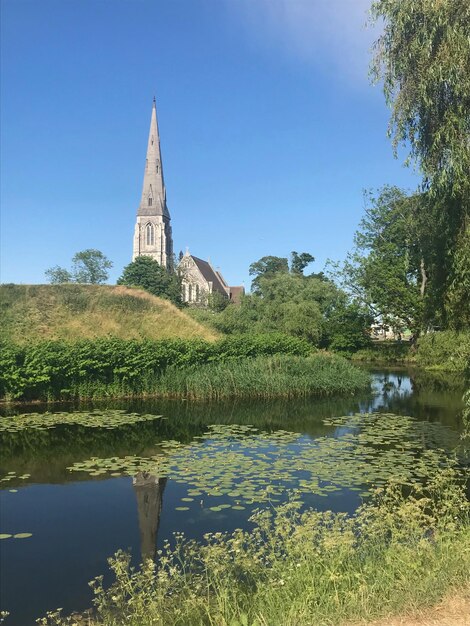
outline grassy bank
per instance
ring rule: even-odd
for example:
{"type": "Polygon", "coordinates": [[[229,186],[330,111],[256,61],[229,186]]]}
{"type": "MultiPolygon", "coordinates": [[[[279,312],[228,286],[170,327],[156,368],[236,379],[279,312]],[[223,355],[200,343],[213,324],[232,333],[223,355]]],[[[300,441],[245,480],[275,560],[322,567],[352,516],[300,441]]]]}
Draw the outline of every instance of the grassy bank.
{"type": "Polygon", "coordinates": [[[0,301],[2,320],[0,331],[0,340],[23,345],[49,340],[62,340],[70,342],[111,336],[120,339],[148,339],[155,340],[169,338],[215,340],[220,334],[202,325],[168,301],[154,296],[140,289],[131,289],[123,286],[64,284],[60,285],[0,285],[0,301]]]}
{"type": "Polygon", "coordinates": [[[157,393],[161,396],[195,399],[223,399],[233,397],[271,398],[276,397],[290,398],[313,395],[322,396],[337,394],[353,394],[370,386],[370,376],[341,357],[319,353],[308,357],[282,356],[258,358],[207,364],[199,367],[169,367],[157,382],[157,393]]]}
{"type": "Polygon", "coordinates": [[[159,391],[159,381],[167,368],[201,367],[211,362],[225,362],[278,355],[306,356],[312,352],[308,342],[285,335],[271,333],[267,335],[234,336],[213,342],[198,340],[127,341],[116,339],[103,339],[75,342],[51,341],[23,346],[6,343],[0,346],[0,398],[7,400],[57,400],[61,399],[156,395],[159,391]]]}
{"type": "MultiPolygon", "coordinates": [[[[205,542],[186,541],[178,535],[176,548],[165,545],[156,565],[150,560],[139,570],[130,570],[129,556],[121,552],[109,561],[116,580],[107,590],[103,588],[101,576],[94,581],[96,611],[91,623],[97,626],[197,626],[286,626],[337,625],[357,620],[370,620],[436,604],[450,591],[470,585],[470,526],[468,501],[453,469],[447,468],[436,474],[426,487],[415,486],[405,497],[398,485],[391,485],[351,517],[344,514],[311,510],[301,512],[299,503],[293,502],[274,510],[260,511],[252,517],[255,526],[252,532],[238,530],[231,534],[218,533],[206,536],[205,542]]],[[[56,614],[49,614],[40,624],[67,624],[56,614]]]]}

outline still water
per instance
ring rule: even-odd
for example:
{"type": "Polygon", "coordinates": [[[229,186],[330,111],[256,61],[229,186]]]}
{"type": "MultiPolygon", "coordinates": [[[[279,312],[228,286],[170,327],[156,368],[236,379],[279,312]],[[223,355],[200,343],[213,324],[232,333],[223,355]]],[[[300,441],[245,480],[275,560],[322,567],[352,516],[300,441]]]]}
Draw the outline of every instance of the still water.
{"type": "Polygon", "coordinates": [[[373,369],[373,391],[359,396],[317,400],[215,403],[205,404],[179,401],[135,400],[78,405],[3,408],[3,418],[21,413],[123,410],[131,422],[142,414],[162,417],[106,428],[67,423],[40,430],[29,428],[0,433],[2,449],[0,493],[0,533],[8,535],[32,533],[24,538],[7,537],[1,541],[1,609],[11,612],[5,625],[28,626],[47,611],[61,606],[67,612],[91,607],[92,596],[88,581],[107,570],[107,558],[119,549],[131,550],[135,565],[144,557],[152,557],[165,540],[172,541],[173,533],[183,531],[187,537],[201,538],[205,533],[250,527],[249,517],[254,508],[283,502],[293,488],[306,505],[322,509],[352,512],[367,498],[370,487],[384,482],[391,473],[410,477],[432,447],[452,448],[459,438],[462,389],[459,381],[412,371],[373,369]],[[339,417],[372,412],[382,414],[374,418],[339,417]]]}

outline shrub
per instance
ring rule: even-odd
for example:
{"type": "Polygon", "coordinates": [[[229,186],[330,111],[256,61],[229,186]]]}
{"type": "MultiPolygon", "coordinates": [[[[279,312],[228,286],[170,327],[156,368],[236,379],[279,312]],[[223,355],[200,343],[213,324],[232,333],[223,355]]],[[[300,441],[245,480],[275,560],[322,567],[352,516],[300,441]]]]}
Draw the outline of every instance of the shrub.
{"type": "Polygon", "coordinates": [[[277,334],[227,338],[213,343],[200,340],[184,340],[172,339],[156,341],[148,340],[141,341],[133,340],[110,339],[86,340],[75,343],[60,341],[47,341],[22,347],[4,343],[0,360],[0,393],[8,399],[59,399],[63,398],[120,395],[148,393],[155,388],[156,378],[170,365],[176,367],[198,365],[208,362],[278,354],[295,355],[307,355],[312,348],[303,340],[277,334]]]}
{"type": "Polygon", "coordinates": [[[418,339],[418,347],[416,357],[417,364],[424,367],[454,371],[470,374],[470,331],[463,332],[449,331],[443,331],[426,334],[418,339]]]}

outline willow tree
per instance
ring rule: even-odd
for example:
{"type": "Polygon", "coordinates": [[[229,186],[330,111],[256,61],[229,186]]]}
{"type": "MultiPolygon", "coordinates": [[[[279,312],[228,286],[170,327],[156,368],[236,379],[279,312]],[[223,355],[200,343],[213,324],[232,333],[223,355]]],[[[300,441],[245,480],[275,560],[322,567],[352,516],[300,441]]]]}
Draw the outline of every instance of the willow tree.
{"type": "Polygon", "coordinates": [[[430,201],[427,208],[429,221],[435,224],[435,237],[442,237],[441,225],[444,220],[448,231],[447,248],[440,263],[444,270],[444,287],[437,284],[437,277],[429,275],[430,286],[445,293],[444,300],[451,324],[458,326],[466,323],[461,314],[461,303],[470,301],[470,281],[462,269],[465,265],[461,260],[469,257],[470,199],[470,2],[466,0],[375,0],[371,9],[373,19],[383,23],[383,30],[375,45],[372,73],[375,81],[383,81],[386,100],[391,109],[389,131],[396,152],[399,145],[403,143],[409,148],[408,162],[416,162],[423,173],[423,188],[429,195],[430,201]]]}

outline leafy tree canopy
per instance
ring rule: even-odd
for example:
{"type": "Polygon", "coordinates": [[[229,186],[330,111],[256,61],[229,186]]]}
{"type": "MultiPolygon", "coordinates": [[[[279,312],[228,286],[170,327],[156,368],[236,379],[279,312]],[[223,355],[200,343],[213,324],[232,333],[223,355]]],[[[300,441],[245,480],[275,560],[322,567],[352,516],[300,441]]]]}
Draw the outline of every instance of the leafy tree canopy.
{"type": "Polygon", "coordinates": [[[49,281],[54,284],[72,282],[90,284],[102,284],[108,279],[109,275],[108,270],[112,267],[112,263],[101,251],[94,249],[88,249],[83,251],[76,253],[72,259],[72,270],[70,271],[59,266],[52,267],[46,270],[45,274],[49,281]]]}
{"type": "Polygon", "coordinates": [[[401,142],[408,142],[411,149],[411,156],[417,159],[425,176],[426,183],[436,190],[451,187],[454,194],[468,189],[470,165],[470,3],[466,0],[375,0],[372,4],[372,18],[383,23],[383,33],[375,44],[375,55],[372,65],[372,72],[376,80],[383,80],[386,99],[392,110],[389,132],[393,135],[395,148],[401,142]]]}
{"type": "Polygon", "coordinates": [[[51,284],[59,284],[72,282],[73,278],[71,272],[64,268],[59,266],[55,266],[48,269],[45,272],[46,277],[51,284]]]}
{"type": "Polygon", "coordinates": [[[437,252],[428,264],[429,288],[427,301],[433,299],[440,327],[464,328],[469,326],[468,303],[470,299],[470,282],[467,269],[470,252],[470,4],[467,0],[375,0],[372,4],[372,19],[383,23],[383,33],[375,44],[375,54],[371,70],[376,81],[383,80],[385,97],[392,111],[389,129],[395,150],[401,142],[410,148],[409,160],[416,160],[423,173],[423,188],[428,191],[428,202],[421,205],[421,233],[437,252]]]}
{"type": "Polygon", "coordinates": [[[259,282],[262,277],[267,278],[271,278],[277,273],[288,273],[289,269],[287,258],[274,256],[265,256],[260,259],[249,266],[249,272],[250,276],[255,276],[252,282],[252,290],[255,292],[259,290],[259,282]]]}
{"type": "Polygon", "coordinates": [[[86,250],[76,253],[72,259],[72,273],[75,282],[81,283],[98,284],[102,284],[108,279],[109,275],[108,270],[112,267],[112,263],[101,251],[94,249],[86,249],[86,250]]]}
{"type": "Polygon", "coordinates": [[[148,256],[138,256],[136,259],[125,267],[121,276],[116,283],[120,285],[135,286],[141,287],[154,295],[168,299],[178,305],[182,303],[181,294],[181,281],[177,274],[170,272],[159,264],[156,260],[148,256]]]}
{"type": "Polygon", "coordinates": [[[315,258],[309,253],[304,252],[299,254],[295,250],[291,254],[291,272],[294,274],[303,274],[305,268],[311,263],[315,261],[315,258]]]}

